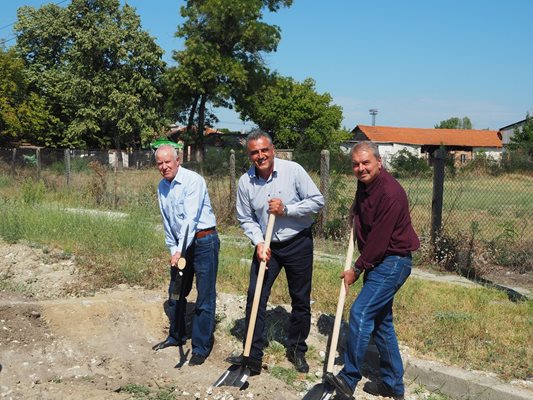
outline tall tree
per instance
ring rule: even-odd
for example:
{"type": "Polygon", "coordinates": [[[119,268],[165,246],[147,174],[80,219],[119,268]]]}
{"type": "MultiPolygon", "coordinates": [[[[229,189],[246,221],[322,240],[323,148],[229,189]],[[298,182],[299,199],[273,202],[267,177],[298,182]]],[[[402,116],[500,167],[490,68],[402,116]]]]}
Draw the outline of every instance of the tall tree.
{"type": "Polygon", "coordinates": [[[529,155],[533,155],[533,117],[528,112],[525,119],[524,124],[519,128],[515,128],[513,135],[510,139],[511,148],[516,149],[522,147],[529,155]]]}
{"type": "Polygon", "coordinates": [[[332,104],[332,98],[328,93],[318,94],[315,88],[315,82],[309,78],[300,83],[288,77],[275,76],[272,83],[256,93],[248,97],[246,102],[242,102],[237,108],[243,116],[252,120],[263,130],[269,133],[278,147],[295,147],[309,149],[320,149],[334,147],[338,147],[339,142],[349,136],[348,132],[340,130],[342,119],[342,107],[332,104]]]}
{"type": "Polygon", "coordinates": [[[207,110],[209,105],[232,108],[236,97],[240,93],[247,90],[252,83],[252,76],[268,74],[268,70],[262,58],[262,53],[275,51],[280,39],[280,30],[278,26],[269,25],[262,21],[264,9],[274,12],[283,6],[290,6],[293,0],[187,0],[185,6],[181,8],[181,14],[186,20],[177,30],[176,36],[184,39],[185,49],[173,53],[178,66],[172,75],[172,80],[175,84],[175,90],[188,96],[187,124],[189,133],[196,125],[195,142],[197,159],[203,159],[204,145],[204,128],[209,116],[207,110]]]}
{"type": "Polygon", "coordinates": [[[6,143],[14,141],[24,141],[42,145],[49,145],[49,130],[54,121],[44,100],[37,94],[29,90],[25,72],[23,60],[16,55],[14,49],[6,51],[0,48],[0,143],[6,143]]]}
{"type": "Polygon", "coordinates": [[[461,118],[453,117],[446,120],[441,121],[438,125],[435,125],[435,128],[440,129],[472,129],[472,124],[469,118],[465,116],[465,117],[461,118]]]}
{"type": "Polygon", "coordinates": [[[151,139],[161,124],[160,117],[162,100],[160,93],[161,79],[164,68],[161,50],[150,35],[141,29],[140,19],[133,8],[127,5],[120,7],[120,0],[73,0],[65,9],[52,4],[36,9],[29,7],[20,7],[15,28],[17,32],[17,49],[24,59],[29,70],[31,83],[53,108],[54,113],[61,122],[56,127],[58,137],[55,144],[59,146],[91,146],[121,148],[125,146],[136,146],[151,139]]]}

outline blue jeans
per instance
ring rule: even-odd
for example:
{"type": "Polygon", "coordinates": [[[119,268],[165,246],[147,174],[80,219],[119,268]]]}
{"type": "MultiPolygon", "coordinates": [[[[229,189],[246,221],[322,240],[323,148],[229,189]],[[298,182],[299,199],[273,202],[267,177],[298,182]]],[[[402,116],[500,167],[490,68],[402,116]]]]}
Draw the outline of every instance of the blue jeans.
{"type": "Polygon", "coordinates": [[[371,270],[365,271],[363,288],[350,308],[349,333],[347,340],[347,349],[345,355],[345,364],[339,375],[354,389],[362,377],[361,370],[371,335],[374,335],[374,340],[380,355],[380,371],[383,382],[387,384],[396,395],[404,395],[403,376],[404,372],[403,365],[393,324],[393,315],[392,311],[394,296],[411,273],[412,257],[388,256],[378,265],[371,270]]]}
{"type": "Polygon", "coordinates": [[[177,268],[170,268],[171,278],[168,291],[169,295],[168,306],[168,311],[170,323],[169,334],[169,340],[181,343],[186,341],[185,318],[187,303],[187,297],[190,293],[194,275],[196,275],[196,282],[197,296],[192,324],[192,352],[204,356],[208,356],[212,346],[212,337],[215,327],[216,295],[216,280],[218,269],[218,259],[220,243],[217,233],[214,233],[194,240],[192,245],[187,249],[185,257],[187,261],[187,265],[183,271],[182,283],[179,300],[174,300],[170,297],[176,282],[176,277],[179,272],[177,268]]]}

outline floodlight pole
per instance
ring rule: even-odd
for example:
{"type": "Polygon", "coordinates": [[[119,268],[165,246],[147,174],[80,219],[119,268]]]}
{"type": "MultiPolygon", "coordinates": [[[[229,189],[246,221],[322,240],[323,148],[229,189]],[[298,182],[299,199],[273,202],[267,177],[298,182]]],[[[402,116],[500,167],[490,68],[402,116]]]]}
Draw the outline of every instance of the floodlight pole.
{"type": "Polygon", "coordinates": [[[378,113],[378,109],[370,109],[369,112],[371,116],[372,114],[372,126],[375,126],[375,122],[376,116],[378,113]]]}

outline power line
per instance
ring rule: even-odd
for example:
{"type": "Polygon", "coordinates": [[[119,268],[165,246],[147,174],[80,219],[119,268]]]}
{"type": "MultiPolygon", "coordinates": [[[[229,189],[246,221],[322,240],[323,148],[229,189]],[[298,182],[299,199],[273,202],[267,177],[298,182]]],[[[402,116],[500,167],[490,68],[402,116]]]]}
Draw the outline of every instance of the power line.
{"type": "MultiPolygon", "coordinates": [[[[2,30],[9,27],[14,25],[17,22],[15,21],[11,23],[0,27],[0,30],[2,30]]],[[[66,2],[66,1],[70,1],[68,0],[63,0],[57,3],[53,3],[56,5],[59,5],[66,2]]]]}

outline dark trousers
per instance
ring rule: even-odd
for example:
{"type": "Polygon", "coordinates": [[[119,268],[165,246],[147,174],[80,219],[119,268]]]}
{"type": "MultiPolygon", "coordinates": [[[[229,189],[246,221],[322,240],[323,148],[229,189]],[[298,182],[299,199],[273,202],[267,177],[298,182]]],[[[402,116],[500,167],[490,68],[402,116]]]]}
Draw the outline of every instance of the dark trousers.
{"type": "Polygon", "coordinates": [[[169,289],[169,300],[168,300],[170,319],[169,337],[173,338],[179,343],[186,341],[186,324],[185,317],[187,305],[187,297],[191,292],[194,275],[196,278],[197,296],[192,324],[192,352],[204,356],[209,355],[212,347],[212,337],[215,327],[216,295],[216,279],[218,271],[218,259],[220,243],[217,233],[213,233],[201,238],[196,238],[193,243],[187,250],[185,257],[188,264],[182,272],[181,281],[178,277],[179,272],[177,268],[170,268],[171,278],[169,289]],[[176,283],[181,283],[180,298],[176,300],[171,299],[171,294],[176,283]]]}
{"type": "MultiPolygon", "coordinates": [[[[313,239],[309,228],[288,241],[279,243],[271,243],[271,257],[267,266],[260,299],[250,356],[257,359],[262,358],[265,341],[265,320],[267,303],[274,283],[282,268],[285,268],[292,308],[289,323],[287,338],[287,350],[305,353],[307,349],[306,340],[309,334],[311,318],[310,299],[312,276],[313,254],[313,239]]],[[[259,261],[254,253],[251,269],[250,280],[247,299],[246,316],[246,324],[247,330],[253,302],[259,268],[259,261]]]]}

